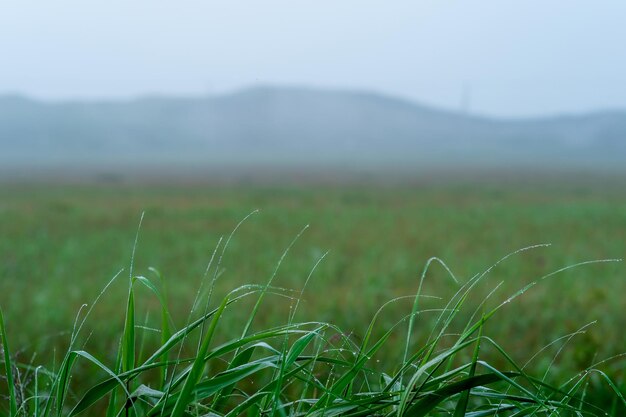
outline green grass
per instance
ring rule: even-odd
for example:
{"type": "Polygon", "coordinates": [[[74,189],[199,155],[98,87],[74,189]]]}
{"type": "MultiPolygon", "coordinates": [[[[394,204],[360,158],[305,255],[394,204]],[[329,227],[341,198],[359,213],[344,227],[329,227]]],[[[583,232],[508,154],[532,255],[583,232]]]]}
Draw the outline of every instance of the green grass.
{"type": "Polygon", "coordinates": [[[377,338],[374,331],[380,324],[378,320],[387,303],[375,314],[361,340],[356,341],[334,324],[319,322],[294,321],[301,298],[287,290],[270,286],[272,279],[264,286],[244,286],[229,292],[215,308],[208,306],[196,319],[192,310],[187,323],[151,350],[138,349],[137,335],[147,332],[169,333],[170,325],[167,317],[159,330],[136,325],[136,287],[140,282],[161,302],[164,315],[169,316],[162,289],[145,276],[130,276],[124,326],[119,339],[117,358],[111,366],[76,345],[90,311],[78,320],[70,336],[69,346],[57,369],[45,369],[43,381],[37,377],[32,384],[20,382],[39,369],[12,361],[1,313],[0,323],[9,400],[8,415],[54,416],[70,416],[101,412],[113,416],[226,416],[249,415],[365,416],[492,415],[605,415],[606,408],[585,398],[585,390],[595,372],[613,395],[613,414],[626,406],[626,399],[612,380],[594,365],[560,384],[550,384],[543,378],[533,376],[511,358],[497,342],[483,334],[486,323],[508,303],[523,295],[535,282],[511,295],[508,299],[492,308],[481,305],[482,315],[472,314],[460,331],[452,331],[453,325],[478,282],[493,270],[489,268],[461,286],[442,308],[433,311],[437,317],[427,341],[415,347],[411,342],[416,323],[427,310],[420,307],[422,285],[413,297],[413,309],[377,338]],[[288,297],[291,311],[284,325],[249,332],[249,325],[255,318],[265,296],[288,297]],[[241,336],[216,344],[214,337],[227,309],[249,297],[256,298],[241,336]],[[386,345],[393,333],[401,332],[407,330],[403,358],[392,355],[386,345]],[[94,369],[88,380],[78,384],[71,384],[73,372],[79,360],[94,369]],[[482,358],[481,351],[486,348],[494,350],[508,365],[501,368],[482,358]],[[159,369],[164,378],[156,378],[149,373],[159,369]],[[378,354],[386,358],[385,364],[379,364],[378,354]],[[165,355],[177,353],[171,361],[165,355]]]}
{"type": "Polygon", "coordinates": [[[335,410],[343,415],[413,415],[432,406],[433,415],[493,408],[499,403],[535,411],[535,415],[566,415],[582,408],[593,416],[599,407],[620,416],[624,361],[620,357],[589,367],[624,351],[622,302],[624,266],[618,263],[586,264],[540,279],[554,271],[583,261],[622,257],[626,247],[626,197],[619,188],[527,187],[480,186],[473,189],[451,186],[366,189],[353,188],[267,189],[233,188],[5,188],[0,191],[1,234],[0,239],[0,304],[3,309],[11,360],[21,367],[8,367],[22,383],[13,385],[16,406],[36,392],[43,400],[27,402],[31,415],[64,415],[79,404],[91,406],[85,415],[106,412],[113,416],[130,403],[129,413],[147,414],[153,407],[167,415],[193,409],[195,415],[218,414],[249,405],[247,412],[331,414],[335,410]],[[553,245],[520,252],[481,275],[485,268],[513,250],[546,241],[553,245]],[[110,278],[124,268],[95,305],[91,302],[71,329],[80,305],[94,299],[110,278]],[[215,310],[226,293],[243,284],[251,284],[231,296],[222,314],[215,310]],[[435,260],[422,280],[423,265],[432,255],[444,260],[447,268],[435,260]],[[145,209],[142,229],[134,251],[134,232],[145,209]],[[255,209],[261,209],[242,223],[231,237],[233,226],[255,209]],[[90,401],[103,385],[107,390],[100,401],[90,401]],[[531,285],[521,296],[507,304],[508,297],[531,285]],[[80,325],[87,309],[90,318],[80,325]]]}

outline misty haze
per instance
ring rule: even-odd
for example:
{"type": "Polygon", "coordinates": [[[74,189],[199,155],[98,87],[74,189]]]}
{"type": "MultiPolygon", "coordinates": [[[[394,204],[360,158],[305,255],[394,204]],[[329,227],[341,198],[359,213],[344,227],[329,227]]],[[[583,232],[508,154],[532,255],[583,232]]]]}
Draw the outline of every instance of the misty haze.
{"type": "Polygon", "coordinates": [[[93,176],[116,174],[120,177],[161,172],[198,178],[220,170],[222,176],[234,176],[247,169],[306,170],[311,174],[330,169],[340,173],[377,172],[384,175],[385,170],[408,176],[433,170],[539,169],[546,172],[582,170],[597,173],[621,173],[625,168],[623,157],[626,153],[626,112],[618,111],[526,119],[497,119],[438,109],[391,96],[359,91],[340,91],[279,87],[258,87],[212,97],[151,97],[121,101],[80,101],[42,102],[19,96],[0,96],[0,160],[5,175],[24,177],[40,175],[83,172],[93,176]]]}
{"type": "Polygon", "coordinates": [[[293,1],[289,0],[156,2],[150,1],[18,0],[0,6],[0,417],[624,417],[626,406],[626,162],[626,0],[495,0],[293,1]]]}

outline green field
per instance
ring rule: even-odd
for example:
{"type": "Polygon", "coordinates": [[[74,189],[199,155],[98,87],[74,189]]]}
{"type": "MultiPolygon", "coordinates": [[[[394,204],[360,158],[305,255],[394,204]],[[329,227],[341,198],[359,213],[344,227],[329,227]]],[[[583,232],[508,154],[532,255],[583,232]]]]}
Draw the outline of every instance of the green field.
{"type": "MultiPolygon", "coordinates": [[[[90,304],[114,275],[124,269],[94,309],[86,325],[85,348],[105,363],[113,363],[124,318],[133,243],[141,214],[145,211],[134,259],[133,273],[155,279],[149,267],[158,269],[166,282],[169,308],[175,325],[183,327],[216,246],[222,237],[213,268],[233,228],[252,211],[259,209],[237,229],[220,260],[213,306],[230,290],[244,284],[265,284],[274,273],[284,251],[308,224],[280,265],[272,285],[296,291],[282,293],[296,297],[319,258],[328,253],[311,274],[297,314],[300,321],[331,321],[357,341],[363,338],[370,320],[380,306],[396,296],[415,295],[425,263],[433,256],[442,259],[458,279],[456,284],[443,267],[434,262],[425,277],[423,293],[440,299],[425,298],[421,307],[426,311],[417,317],[413,341],[416,346],[426,342],[440,310],[463,284],[511,252],[536,244],[552,244],[517,253],[492,269],[476,286],[449,331],[460,330],[477,307],[479,315],[502,302],[521,288],[558,269],[584,261],[623,258],[626,253],[626,194],[619,181],[606,185],[578,185],[560,182],[540,185],[529,183],[487,184],[426,184],[410,186],[260,187],[186,186],[182,187],[96,186],[1,186],[0,191],[0,301],[12,350],[20,362],[51,364],[60,361],[77,313],[83,303],[90,304]],[[480,303],[496,288],[484,305],[480,303]]],[[[601,360],[626,352],[626,302],[626,263],[614,262],[583,265],[548,277],[502,308],[483,330],[522,365],[548,344],[587,325],[585,332],[549,345],[526,368],[540,376],[550,366],[548,379],[563,380],[601,360]]],[[[285,323],[294,300],[281,295],[267,298],[253,326],[257,328],[285,323]]],[[[411,311],[413,299],[402,299],[384,309],[373,331],[378,337],[411,311]]],[[[228,313],[216,337],[223,341],[239,332],[252,304],[244,302],[228,313]]],[[[137,321],[151,328],[160,320],[158,302],[146,291],[138,291],[137,321]]],[[[380,362],[381,368],[401,356],[406,328],[392,335],[380,362]]],[[[625,358],[619,357],[599,366],[619,385],[624,383],[625,358]]],[[[600,379],[593,379],[590,391],[600,401],[611,394],[600,379]]],[[[498,366],[508,365],[494,349],[485,348],[483,356],[498,366]]],[[[146,332],[145,350],[159,339],[146,332]]],[[[88,369],[79,370],[75,380],[88,379],[88,369]]],[[[204,279],[206,290],[215,271],[214,267],[204,279]]]]}

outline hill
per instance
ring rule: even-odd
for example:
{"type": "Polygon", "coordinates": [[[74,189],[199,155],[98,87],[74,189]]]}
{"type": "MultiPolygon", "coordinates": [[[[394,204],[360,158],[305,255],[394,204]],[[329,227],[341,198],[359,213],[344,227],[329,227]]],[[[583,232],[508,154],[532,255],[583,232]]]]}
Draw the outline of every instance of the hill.
{"type": "Polygon", "coordinates": [[[146,97],[127,101],[43,102],[17,96],[0,96],[0,161],[4,175],[36,169],[64,169],[82,171],[146,170],[167,168],[168,172],[225,168],[234,170],[252,167],[365,170],[390,169],[400,170],[494,168],[584,169],[598,171],[621,170],[626,158],[626,113],[617,111],[536,119],[498,120],[437,109],[393,97],[358,91],[335,91],[298,88],[258,87],[226,95],[199,97],[146,97]]]}

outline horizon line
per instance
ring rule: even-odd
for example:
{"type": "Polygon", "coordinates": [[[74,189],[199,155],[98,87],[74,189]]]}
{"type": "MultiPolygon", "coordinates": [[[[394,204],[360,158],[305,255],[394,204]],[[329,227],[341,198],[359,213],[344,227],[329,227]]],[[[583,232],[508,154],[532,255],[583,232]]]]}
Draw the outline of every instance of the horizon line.
{"type": "Polygon", "coordinates": [[[182,93],[172,92],[148,92],[107,97],[94,95],[56,98],[41,97],[35,94],[9,90],[0,91],[0,99],[15,98],[45,104],[74,104],[129,103],[155,99],[170,100],[216,99],[233,96],[255,90],[281,90],[304,91],[333,94],[355,94],[368,95],[382,99],[393,100],[424,109],[473,118],[486,119],[497,121],[516,121],[573,118],[612,113],[626,113],[626,107],[607,107],[578,111],[559,111],[528,115],[497,115],[484,112],[458,109],[434,104],[410,97],[383,91],[372,88],[319,86],[296,83],[253,83],[217,92],[203,91],[182,93]]]}

